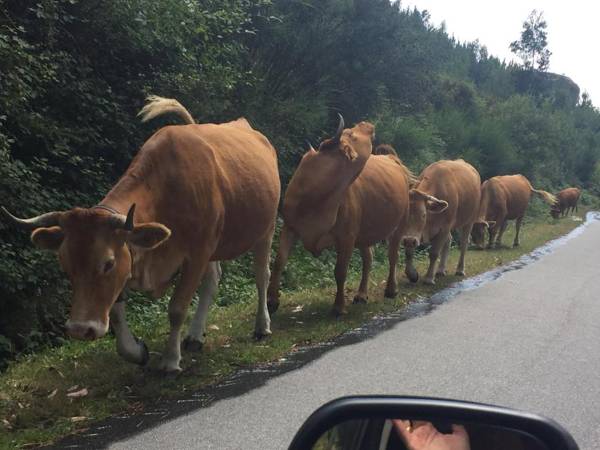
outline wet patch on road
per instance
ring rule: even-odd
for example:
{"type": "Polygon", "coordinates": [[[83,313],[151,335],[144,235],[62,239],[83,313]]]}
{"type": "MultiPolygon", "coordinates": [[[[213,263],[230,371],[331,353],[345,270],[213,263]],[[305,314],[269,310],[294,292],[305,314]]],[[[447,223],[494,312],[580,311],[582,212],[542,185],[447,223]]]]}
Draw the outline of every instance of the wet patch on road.
{"type": "MultiPolygon", "coordinates": [[[[147,407],[145,412],[140,414],[115,416],[95,424],[87,430],[76,435],[70,436],[47,448],[99,449],[108,447],[110,443],[122,440],[165,422],[200,409],[209,407],[216,402],[245,394],[264,385],[271,379],[301,367],[317,359],[330,350],[347,345],[351,345],[373,337],[405,320],[424,315],[463,292],[475,289],[499,278],[508,272],[521,269],[549,254],[570,240],[582,234],[589,223],[600,221],[600,212],[589,212],[584,223],[566,235],[552,241],[511,263],[454,284],[427,298],[418,299],[399,311],[393,313],[375,317],[360,327],[347,332],[328,342],[298,349],[279,361],[251,369],[241,370],[219,383],[182,398],[163,401],[159,404],[147,407]]],[[[201,426],[197,432],[202,433],[201,426]]]]}

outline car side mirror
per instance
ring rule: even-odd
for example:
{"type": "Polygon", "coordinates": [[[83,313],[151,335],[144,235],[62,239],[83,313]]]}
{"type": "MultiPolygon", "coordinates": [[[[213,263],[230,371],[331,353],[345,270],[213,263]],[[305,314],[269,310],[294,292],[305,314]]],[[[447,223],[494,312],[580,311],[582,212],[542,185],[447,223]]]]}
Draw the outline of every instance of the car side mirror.
{"type": "Polygon", "coordinates": [[[575,450],[579,448],[571,435],[559,424],[549,419],[533,414],[490,405],[451,400],[428,398],[388,396],[356,396],[340,398],[324,405],[311,415],[296,434],[290,446],[290,450],[483,450],[575,450]]]}

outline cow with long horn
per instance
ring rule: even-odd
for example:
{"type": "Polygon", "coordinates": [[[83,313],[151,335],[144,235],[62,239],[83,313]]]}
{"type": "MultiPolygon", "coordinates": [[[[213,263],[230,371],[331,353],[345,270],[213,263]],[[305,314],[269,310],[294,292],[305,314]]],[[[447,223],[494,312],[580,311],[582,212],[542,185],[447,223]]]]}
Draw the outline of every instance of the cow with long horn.
{"type": "Polygon", "coordinates": [[[389,275],[385,292],[386,296],[393,297],[397,294],[396,271],[399,244],[408,220],[409,206],[409,186],[413,178],[410,172],[395,155],[371,156],[374,127],[370,123],[362,122],[346,130],[341,115],[338,128],[334,136],[320,144],[318,151],[311,147],[303,157],[290,182],[284,197],[283,212],[284,225],[281,232],[279,249],[275,263],[268,293],[270,311],[275,311],[279,305],[279,288],[280,278],[294,242],[299,238],[307,250],[317,257],[326,247],[334,247],[337,253],[335,272],[337,290],[333,311],[337,315],[346,312],[344,290],[348,266],[354,248],[360,249],[363,265],[362,278],[354,302],[367,302],[369,276],[372,260],[371,246],[389,237],[389,275]]]}
{"type": "Polygon", "coordinates": [[[192,297],[200,285],[200,298],[197,310],[184,343],[189,348],[199,348],[203,342],[207,311],[218,284],[220,273],[218,261],[234,258],[250,250],[254,251],[254,265],[259,302],[254,334],[258,337],[270,334],[270,320],[266,302],[270,251],[280,193],[276,151],[263,135],[253,129],[244,118],[221,124],[195,124],[187,110],[175,100],[152,97],[142,111],[144,120],[168,113],[178,114],[188,125],[165,127],[156,132],[143,146],[123,176],[98,205],[88,209],[77,208],[66,211],[46,213],[32,219],[20,219],[1,208],[4,218],[25,230],[32,231],[31,240],[39,248],[56,251],[61,265],[71,281],[73,293],[71,312],[65,327],[69,335],[78,339],[97,339],[106,334],[110,323],[115,331],[118,353],[129,361],[145,365],[149,354],[144,344],[133,336],[125,319],[125,303],[118,300],[126,288],[151,292],[155,296],[162,296],[177,273],[180,275],[169,305],[170,336],[159,367],[167,371],[180,371],[180,333],[192,297]]]}

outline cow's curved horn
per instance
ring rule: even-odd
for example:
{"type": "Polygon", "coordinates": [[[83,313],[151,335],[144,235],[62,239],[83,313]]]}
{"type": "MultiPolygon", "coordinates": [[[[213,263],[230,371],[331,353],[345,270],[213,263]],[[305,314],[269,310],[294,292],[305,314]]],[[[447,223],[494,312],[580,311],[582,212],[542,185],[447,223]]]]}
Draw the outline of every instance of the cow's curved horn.
{"type": "Polygon", "coordinates": [[[63,213],[58,211],[49,212],[32,218],[24,219],[19,218],[13,215],[4,207],[0,207],[0,212],[8,221],[17,226],[26,230],[33,230],[37,228],[57,226],[60,218],[63,213]]]}
{"type": "Polygon", "coordinates": [[[113,227],[119,229],[123,229],[127,231],[132,231],[134,227],[134,216],[135,208],[136,204],[135,203],[131,205],[127,215],[119,214],[114,214],[110,217],[111,223],[113,227]]]}
{"type": "Polygon", "coordinates": [[[134,216],[136,204],[134,203],[133,203],[130,208],[127,214],[125,222],[123,228],[128,231],[132,231],[134,227],[134,216]]]}
{"type": "Polygon", "coordinates": [[[339,143],[341,137],[344,129],[345,127],[345,123],[343,117],[340,113],[338,113],[339,121],[338,127],[335,135],[332,139],[333,142],[339,143]]]}

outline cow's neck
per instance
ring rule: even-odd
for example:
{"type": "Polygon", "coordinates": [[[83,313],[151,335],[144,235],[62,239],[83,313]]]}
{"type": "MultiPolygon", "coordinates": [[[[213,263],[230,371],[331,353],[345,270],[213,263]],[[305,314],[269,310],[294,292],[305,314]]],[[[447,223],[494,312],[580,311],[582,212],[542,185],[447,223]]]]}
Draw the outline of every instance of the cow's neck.
{"type": "Polygon", "coordinates": [[[99,206],[111,209],[121,214],[126,215],[132,205],[136,204],[135,217],[135,223],[154,222],[160,222],[159,218],[155,217],[155,208],[153,204],[152,197],[144,182],[134,179],[125,175],[109,192],[99,204],[99,206]]]}

